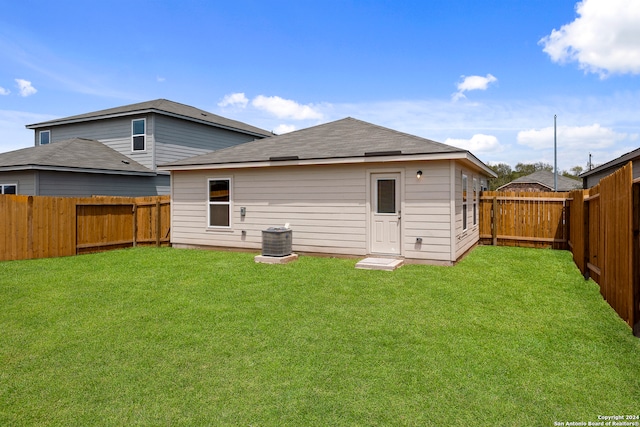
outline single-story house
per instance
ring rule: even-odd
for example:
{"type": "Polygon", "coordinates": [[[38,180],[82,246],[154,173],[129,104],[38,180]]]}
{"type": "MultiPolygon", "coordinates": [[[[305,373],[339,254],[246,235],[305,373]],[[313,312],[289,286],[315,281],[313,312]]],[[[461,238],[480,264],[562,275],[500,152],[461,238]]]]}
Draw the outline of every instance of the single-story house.
{"type": "MultiPolygon", "coordinates": [[[[553,171],[541,170],[528,175],[522,176],[498,188],[497,191],[536,192],[551,192],[555,191],[555,179],[553,171]]],[[[582,184],[581,181],[558,174],[557,179],[557,192],[565,192],[581,188],[582,184]]]]}
{"type": "Polygon", "coordinates": [[[382,255],[446,265],[454,263],[479,241],[478,206],[480,191],[495,173],[469,151],[351,118],[340,120],[281,135],[255,141],[163,165],[159,168],[171,171],[172,243],[174,247],[187,248],[209,247],[260,250],[263,230],[273,226],[289,226],[292,231],[293,251],[299,252],[357,256],[382,255]]]}
{"type": "Polygon", "coordinates": [[[581,174],[579,178],[582,178],[583,188],[587,189],[593,187],[599,183],[601,179],[612,174],[620,168],[626,165],[630,160],[632,163],[632,175],[634,179],[640,178],[640,147],[617,158],[594,168],[581,174]]]}

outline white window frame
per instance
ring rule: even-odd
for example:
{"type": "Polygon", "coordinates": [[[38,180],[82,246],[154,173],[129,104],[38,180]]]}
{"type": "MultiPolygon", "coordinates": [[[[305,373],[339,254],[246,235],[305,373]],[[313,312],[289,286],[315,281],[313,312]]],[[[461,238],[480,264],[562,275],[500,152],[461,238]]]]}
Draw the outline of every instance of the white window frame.
{"type": "Polygon", "coordinates": [[[4,195],[6,190],[5,191],[5,187],[11,187],[11,186],[15,187],[16,192],[15,193],[17,196],[18,192],[18,184],[16,183],[2,183],[4,184],[0,184],[0,194],[4,195]]]}
{"type": "Polygon", "coordinates": [[[146,123],[146,118],[138,118],[136,119],[132,119],[131,124],[131,151],[134,152],[145,152],[147,147],[146,144],[147,140],[146,135],[147,128],[146,123]],[[142,120],[144,128],[144,133],[140,134],[138,134],[134,133],[134,123],[142,120]],[[144,137],[143,138],[144,143],[144,148],[142,149],[135,149],[135,137],[139,137],[140,136],[144,137]]]}
{"type": "Polygon", "coordinates": [[[468,217],[467,219],[468,213],[468,177],[463,171],[462,176],[462,230],[465,231],[468,229],[468,217]]]}
{"type": "Polygon", "coordinates": [[[47,145],[51,143],[51,131],[49,130],[40,130],[38,134],[38,145],[47,145]],[[48,142],[44,144],[42,142],[43,133],[48,135],[48,142]]]}
{"type": "Polygon", "coordinates": [[[231,177],[212,177],[207,179],[207,185],[206,189],[207,197],[207,228],[214,230],[228,230],[232,228],[233,196],[233,182],[231,177]],[[210,199],[210,186],[212,181],[228,181],[229,189],[229,201],[225,202],[212,202],[210,199]],[[227,226],[213,225],[211,223],[211,205],[227,205],[229,214],[229,223],[227,226]]]}
{"type": "Polygon", "coordinates": [[[473,180],[473,186],[472,190],[473,194],[473,226],[476,226],[478,223],[477,219],[478,219],[478,186],[478,179],[474,177],[473,180]]]}

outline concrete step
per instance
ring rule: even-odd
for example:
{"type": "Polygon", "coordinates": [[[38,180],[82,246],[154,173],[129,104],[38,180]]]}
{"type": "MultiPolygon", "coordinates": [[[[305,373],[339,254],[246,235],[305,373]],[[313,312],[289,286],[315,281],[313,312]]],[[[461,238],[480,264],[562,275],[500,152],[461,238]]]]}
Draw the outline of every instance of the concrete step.
{"type": "Polygon", "coordinates": [[[404,259],[383,258],[369,257],[358,262],[355,267],[359,269],[380,270],[392,271],[400,267],[404,264],[404,259]]]}

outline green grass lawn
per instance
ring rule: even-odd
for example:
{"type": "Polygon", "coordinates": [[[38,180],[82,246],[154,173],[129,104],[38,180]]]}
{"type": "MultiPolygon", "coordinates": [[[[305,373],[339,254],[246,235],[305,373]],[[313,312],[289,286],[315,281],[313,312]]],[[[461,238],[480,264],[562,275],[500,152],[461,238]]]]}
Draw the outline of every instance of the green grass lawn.
{"type": "Polygon", "coordinates": [[[0,263],[0,425],[21,426],[157,425],[268,426],[374,426],[378,425],[551,426],[556,422],[596,422],[599,415],[640,415],[640,341],[602,298],[595,283],[583,281],[568,252],[514,248],[479,247],[455,267],[409,265],[393,272],[354,270],[355,260],[305,257],[289,265],[254,264],[252,254],[148,248],[64,258],[0,263]]]}

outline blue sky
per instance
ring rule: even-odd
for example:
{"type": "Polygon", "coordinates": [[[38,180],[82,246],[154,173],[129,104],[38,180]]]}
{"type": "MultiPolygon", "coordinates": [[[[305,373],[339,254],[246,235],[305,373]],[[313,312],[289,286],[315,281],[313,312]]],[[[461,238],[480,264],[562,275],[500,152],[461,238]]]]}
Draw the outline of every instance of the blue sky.
{"type": "Polygon", "coordinates": [[[26,124],[164,97],[280,133],[350,116],[470,150],[487,163],[553,162],[553,120],[558,115],[558,169],[586,166],[590,152],[596,165],[640,147],[640,0],[570,0],[332,1],[109,1],[28,1],[4,3],[0,24],[0,153],[33,145],[33,132],[25,129],[26,124]]]}

